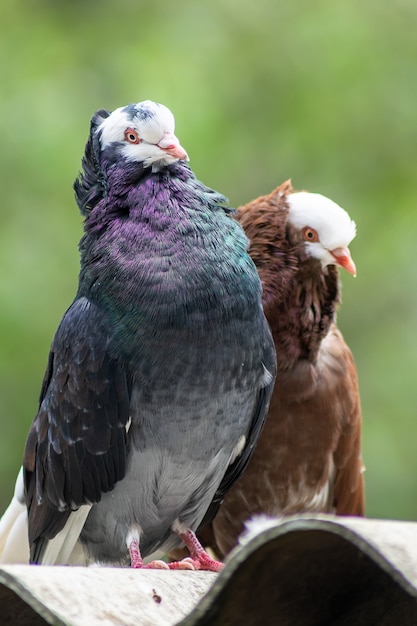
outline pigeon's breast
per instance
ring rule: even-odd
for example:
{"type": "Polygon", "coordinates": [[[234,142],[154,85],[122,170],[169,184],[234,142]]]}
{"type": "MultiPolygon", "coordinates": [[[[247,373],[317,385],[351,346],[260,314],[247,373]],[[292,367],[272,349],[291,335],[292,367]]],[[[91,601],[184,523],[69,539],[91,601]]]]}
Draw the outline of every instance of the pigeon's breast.
{"type": "Polygon", "coordinates": [[[160,230],[150,224],[126,224],[108,239],[104,250],[95,252],[104,261],[96,265],[98,276],[90,278],[90,296],[106,309],[116,331],[119,351],[130,350],[132,346],[145,346],[149,339],[154,349],[173,349],[185,343],[212,346],[225,342],[244,346],[245,334],[253,335],[260,316],[260,283],[255,267],[246,252],[246,240],[238,224],[225,215],[222,224],[210,223],[198,228],[189,218],[186,226],[180,221],[160,230]]]}

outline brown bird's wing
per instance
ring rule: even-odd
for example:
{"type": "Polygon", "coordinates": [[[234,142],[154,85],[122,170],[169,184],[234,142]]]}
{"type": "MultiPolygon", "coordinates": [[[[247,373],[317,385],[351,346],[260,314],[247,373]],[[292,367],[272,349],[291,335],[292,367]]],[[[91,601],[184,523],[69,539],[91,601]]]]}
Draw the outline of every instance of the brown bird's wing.
{"type": "Polygon", "coordinates": [[[343,374],[339,376],[338,386],[335,390],[339,396],[340,405],[342,409],[341,422],[341,430],[337,446],[333,455],[336,472],[333,495],[333,506],[336,513],[342,515],[354,515],[363,516],[365,512],[364,468],[361,455],[361,441],[362,419],[357,372],[351,351],[345,342],[339,330],[334,325],[323,343],[323,349],[339,363],[343,365],[343,374]]]}

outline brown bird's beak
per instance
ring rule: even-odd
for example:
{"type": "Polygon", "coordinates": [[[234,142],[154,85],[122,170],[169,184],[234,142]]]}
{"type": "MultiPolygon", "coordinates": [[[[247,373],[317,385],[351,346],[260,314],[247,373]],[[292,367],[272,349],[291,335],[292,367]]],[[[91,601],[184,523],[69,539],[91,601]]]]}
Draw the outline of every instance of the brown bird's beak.
{"type": "Polygon", "coordinates": [[[350,252],[348,248],[338,248],[331,251],[332,256],[335,258],[337,264],[342,267],[356,278],[356,267],[354,261],[352,260],[350,252]]]}
{"type": "Polygon", "coordinates": [[[187,152],[183,149],[175,135],[171,133],[167,133],[161,140],[157,145],[161,149],[167,153],[175,158],[187,161],[190,161],[187,152]]]}

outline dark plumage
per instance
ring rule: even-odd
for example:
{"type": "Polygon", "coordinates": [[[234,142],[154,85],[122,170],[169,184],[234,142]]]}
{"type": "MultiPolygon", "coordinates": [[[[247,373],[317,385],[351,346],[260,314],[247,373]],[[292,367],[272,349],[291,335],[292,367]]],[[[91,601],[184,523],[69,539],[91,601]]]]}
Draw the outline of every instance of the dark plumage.
{"type": "Polygon", "coordinates": [[[288,181],[266,196],[261,197],[238,209],[238,218],[251,242],[250,251],[262,280],[264,309],[274,337],[278,364],[277,378],[265,426],[246,471],[227,494],[213,523],[202,532],[204,542],[223,556],[234,546],[246,520],[258,513],[283,515],[305,512],[332,512],[343,515],[364,515],[364,487],[361,454],[361,411],[356,370],[351,353],[336,325],[336,311],[340,298],[337,263],[354,274],[355,268],[347,247],[355,234],[355,228],[346,212],[326,198],[317,194],[293,193],[288,181]]]}
{"type": "Polygon", "coordinates": [[[224,197],[199,183],[186,163],[187,155],[174,135],[174,118],[167,108],[148,101],[107,113],[100,111],[93,117],[81,174],[75,185],[76,200],[85,219],[83,237],[80,244],[81,266],[77,296],[64,316],[53,341],[41,394],[39,410],[28,436],[23,465],[29,526],[30,561],[38,563],[74,562],[81,559],[143,566],[142,558],[159,549],[167,550],[184,540],[193,559],[183,566],[212,569],[221,567],[205,555],[193,534],[209,508],[212,516],[224,494],[245,467],[263,423],[275,378],[275,355],[271,335],[262,311],[260,279],[247,252],[248,240],[226,206],[224,197]]]}

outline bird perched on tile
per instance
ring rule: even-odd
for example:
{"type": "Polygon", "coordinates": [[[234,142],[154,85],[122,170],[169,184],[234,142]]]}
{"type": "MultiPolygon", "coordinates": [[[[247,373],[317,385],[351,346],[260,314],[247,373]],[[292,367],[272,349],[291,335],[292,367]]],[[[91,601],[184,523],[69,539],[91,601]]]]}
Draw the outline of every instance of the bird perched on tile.
{"type": "Polygon", "coordinates": [[[356,269],[348,247],[356,232],[355,225],[345,210],[323,195],[294,191],[289,180],[268,195],[256,199],[238,209],[238,219],[250,240],[250,253],[257,267],[263,286],[263,306],[273,334],[277,355],[277,378],[266,423],[247,469],[227,494],[212,524],[202,531],[203,541],[223,557],[235,546],[245,521],[255,514],[285,515],[303,512],[331,512],[342,515],[364,515],[364,486],[361,453],[361,410],[356,369],[351,353],[336,324],[336,311],[340,298],[338,265],[355,276],[356,269]]]}
{"type": "MultiPolygon", "coordinates": [[[[25,523],[21,507],[27,506],[30,562],[46,564],[89,561],[145,567],[143,559],[158,549],[166,551],[183,542],[191,554],[185,562],[170,564],[170,568],[220,569],[222,565],[208,557],[193,534],[213,500],[221,499],[247,464],[267,412],[276,370],[274,345],[262,308],[260,279],[247,251],[248,242],[240,225],[233,219],[223,196],[199,183],[186,162],[189,158],[174,133],[174,116],[165,106],[147,101],[108,111],[99,111],[93,116],[81,173],[74,186],[77,203],[85,219],[83,236],[80,243],[81,265],[77,295],[63,318],[53,340],[41,392],[39,410],[30,429],[25,450],[22,475],[18,478],[15,496],[1,523],[0,540],[4,560],[11,557],[25,523]]],[[[157,560],[146,567],[168,567],[157,560]]]]}

